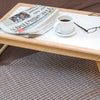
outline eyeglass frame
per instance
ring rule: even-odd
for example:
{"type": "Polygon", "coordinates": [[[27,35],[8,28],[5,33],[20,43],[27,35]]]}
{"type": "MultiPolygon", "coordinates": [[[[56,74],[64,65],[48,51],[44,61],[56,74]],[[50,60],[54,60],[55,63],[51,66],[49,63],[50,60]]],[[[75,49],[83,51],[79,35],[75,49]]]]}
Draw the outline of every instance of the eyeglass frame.
{"type": "Polygon", "coordinates": [[[89,28],[88,30],[79,25],[75,22],[73,23],[75,24],[86,32],[88,33],[92,33],[98,30],[96,29],[98,28],[100,28],[100,26],[96,27],[89,28]],[[94,31],[90,32],[88,31],[93,29],[94,29],[95,29],[94,31]]]}
{"type": "Polygon", "coordinates": [[[93,32],[96,32],[98,28],[100,28],[100,26],[97,27],[92,27],[92,28],[90,28],[87,30],[88,31],[88,33],[93,33],[93,32]],[[89,30],[93,30],[93,31],[89,32],[89,30]],[[93,29],[94,29],[94,30],[93,29]]]}

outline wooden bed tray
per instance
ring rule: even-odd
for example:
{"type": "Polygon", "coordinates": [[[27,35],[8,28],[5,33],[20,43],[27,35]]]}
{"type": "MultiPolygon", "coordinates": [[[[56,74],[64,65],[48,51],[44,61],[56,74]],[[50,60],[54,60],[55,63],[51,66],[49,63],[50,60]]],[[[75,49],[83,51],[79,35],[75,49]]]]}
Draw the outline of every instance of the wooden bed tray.
{"type": "MultiPolygon", "coordinates": [[[[0,33],[0,43],[4,44],[9,45],[25,48],[36,50],[47,52],[54,53],[58,54],[65,55],[69,56],[82,58],[96,61],[99,71],[100,73],[100,50],[90,49],[76,46],[70,45],[59,43],[57,43],[49,41],[42,40],[38,40],[34,38],[26,38],[19,36],[12,35],[8,34],[0,33]]],[[[27,7],[31,7],[35,4],[29,4],[19,3],[13,8],[2,18],[1,18],[0,22],[1,21],[5,19],[13,13],[13,11],[15,11],[18,7],[23,6],[27,7]]],[[[68,12],[76,13],[80,14],[84,14],[88,15],[92,13],[93,12],[88,12],[84,11],[74,10],[69,9],[57,8],[61,10],[59,11],[68,12]]],[[[95,13],[94,15],[96,15],[95,13]]]]}

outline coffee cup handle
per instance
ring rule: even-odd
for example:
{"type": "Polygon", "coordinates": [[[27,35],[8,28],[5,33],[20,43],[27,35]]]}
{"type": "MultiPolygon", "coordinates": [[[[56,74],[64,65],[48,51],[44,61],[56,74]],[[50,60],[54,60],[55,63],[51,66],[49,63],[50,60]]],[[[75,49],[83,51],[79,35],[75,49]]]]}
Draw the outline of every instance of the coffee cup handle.
{"type": "Polygon", "coordinates": [[[60,32],[60,26],[59,28],[57,27],[61,24],[58,22],[57,21],[54,25],[54,29],[56,32],[60,32]]]}

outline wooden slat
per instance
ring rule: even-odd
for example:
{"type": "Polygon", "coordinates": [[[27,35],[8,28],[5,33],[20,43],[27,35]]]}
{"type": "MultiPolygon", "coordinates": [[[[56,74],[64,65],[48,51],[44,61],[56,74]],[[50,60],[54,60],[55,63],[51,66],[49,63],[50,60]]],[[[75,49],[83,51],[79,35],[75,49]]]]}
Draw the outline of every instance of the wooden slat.
{"type": "Polygon", "coordinates": [[[96,61],[98,68],[98,69],[100,73],[100,61],[96,61]]]}
{"type": "Polygon", "coordinates": [[[0,55],[3,53],[8,46],[9,45],[4,44],[0,49],[0,55]]]}

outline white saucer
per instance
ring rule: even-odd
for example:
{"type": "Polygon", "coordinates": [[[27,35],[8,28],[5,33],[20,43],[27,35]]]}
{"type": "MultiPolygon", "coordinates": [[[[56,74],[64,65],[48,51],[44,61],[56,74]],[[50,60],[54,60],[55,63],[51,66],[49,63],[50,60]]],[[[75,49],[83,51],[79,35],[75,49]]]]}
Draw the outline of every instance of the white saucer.
{"type": "Polygon", "coordinates": [[[58,33],[55,29],[57,35],[61,36],[62,37],[68,37],[72,36],[76,34],[76,28],[74,28],[72,32],[67,34],[63,34],[59,32],[58,33]]]}

